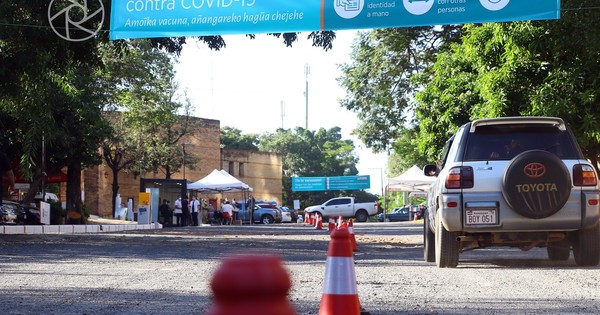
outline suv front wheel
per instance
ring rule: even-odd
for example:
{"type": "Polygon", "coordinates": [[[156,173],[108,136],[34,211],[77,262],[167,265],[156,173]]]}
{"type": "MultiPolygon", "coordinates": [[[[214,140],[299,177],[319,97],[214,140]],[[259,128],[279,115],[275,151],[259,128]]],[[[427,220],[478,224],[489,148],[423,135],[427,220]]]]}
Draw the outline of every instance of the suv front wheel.
{"type": "Polygon", "coordinates": [[[440,211],[437,211],[436,215],[435,250],[435,257],[436,265],[440,268],[453,268],[458,265],[459,251],[459,246],[460,244],[458,240],[459,232],[450,232],[446,230],[441,221],[441,216],[440,211]]]}

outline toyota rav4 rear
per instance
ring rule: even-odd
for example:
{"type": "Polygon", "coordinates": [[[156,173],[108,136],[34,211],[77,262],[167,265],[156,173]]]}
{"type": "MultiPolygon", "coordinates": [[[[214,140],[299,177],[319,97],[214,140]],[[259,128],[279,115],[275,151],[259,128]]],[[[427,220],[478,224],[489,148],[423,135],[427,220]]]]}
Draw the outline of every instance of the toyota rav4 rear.
{"type": "Polygon", "coordinates": [[[459,260],[459,253],[466,250],[494,246],[510,246],[528,250],[535,247],[546,247],[550,260],[568,260],[572,249],[576,264],[583,266],[596,266],[600,260],[600,189],[596,170],[584,157],[574,137],[562,119],[550,117],[508,117],[476,120],[461,127],[445,145],[441,166],[427,165],[424,170],[426,175],[437,177],[428,194],[428,208],[424,228],[425,260],[429,262],[435,261],[438,267],[456,267],[459,260]]]}

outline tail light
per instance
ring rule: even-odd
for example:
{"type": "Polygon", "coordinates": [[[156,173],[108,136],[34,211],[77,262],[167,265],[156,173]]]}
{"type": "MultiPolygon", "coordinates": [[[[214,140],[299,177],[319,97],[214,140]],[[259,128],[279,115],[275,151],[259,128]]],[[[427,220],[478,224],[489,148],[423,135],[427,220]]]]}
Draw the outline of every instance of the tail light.
{"type": "Polygon", "coordinates": [[[450,170],[446,178],[445,184],[446,188],[451,189],[455,189],[472,188],[474,184],[474,176],[472,167],[468,166],[464,166],[462,167],[455,167],[450,170]]]}
{"type": "Polygon", "coordinates": [[[578,164],[573,167],[573,182],[575,186],[594,186],[597,184],[597,180],[595,172],[592,166],[583,164],[578,164]]]}

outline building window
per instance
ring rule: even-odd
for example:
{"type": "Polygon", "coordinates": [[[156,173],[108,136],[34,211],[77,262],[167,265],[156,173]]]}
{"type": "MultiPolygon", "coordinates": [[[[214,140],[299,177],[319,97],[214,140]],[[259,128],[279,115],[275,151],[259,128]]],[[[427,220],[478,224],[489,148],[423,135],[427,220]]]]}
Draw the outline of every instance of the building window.
{"type": "Polygon", "coordinates": [[[234,171],[234,163],[233,161],[229,161],[229,164],[228,171],[230,175],[235,176],[234,171]]]}
{"type": "Polygon", "coordinates": [[[237,174],[241,177],[245,176],[244,175],[244,163],[241,163],[240,161],[239,166],[239,174],[237,174]]]}

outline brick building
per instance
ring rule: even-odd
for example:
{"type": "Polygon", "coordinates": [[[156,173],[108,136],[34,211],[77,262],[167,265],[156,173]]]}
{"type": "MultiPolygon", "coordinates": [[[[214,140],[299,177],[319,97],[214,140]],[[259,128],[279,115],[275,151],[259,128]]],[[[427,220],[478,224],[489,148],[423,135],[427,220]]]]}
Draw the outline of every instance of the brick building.
{"type": "MultiPolygon", "coordinates": [[[[214,169],[223,169],[253,188],[253,194],[256,200],[274,200],[280,203],[282,198],[282,157],[278,154],[273,153],[221,148],[220,143],[220,121],[200,118],[192,118],[194,129],[189,136],[179,141],[184,147],[186,153],[195,156],[199,161],[192,167],[188,167],[178,173],[172,174],[171,179],[182,180],[184,175],[189,182],[194,182],[208,175],[214,169]]],[[[83,171],[82,189],[85,207],[93,214],[101,216],[112,216],[112,191],[113,175],[111,169],[104,163],[98,166],[88,168],[83,171]]],[[[136,177],[123,171],[118,174],[119,194],[126,205],[128,197],[133,199],[136,206],[140,190],[140,177],[136,177]]],[[[232,198],[241,199],[241,195],[231,194],[216,194],[210,195],[204,194],[199,196],[200,197],[217,201],[221,198],[232,198]]],[[[145,173],[141,178],[165,178],[164,174],[154,173],[145,173]]],[[[172,201],[176,198],[177,192],[170,192],[168,196],[160,196],[172,201]]]]}

